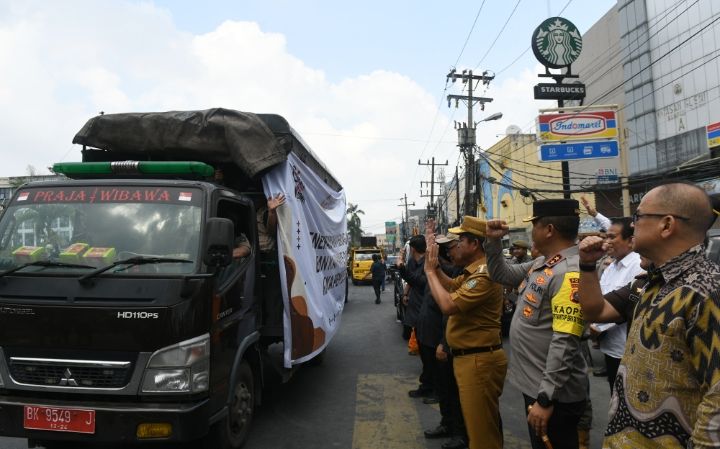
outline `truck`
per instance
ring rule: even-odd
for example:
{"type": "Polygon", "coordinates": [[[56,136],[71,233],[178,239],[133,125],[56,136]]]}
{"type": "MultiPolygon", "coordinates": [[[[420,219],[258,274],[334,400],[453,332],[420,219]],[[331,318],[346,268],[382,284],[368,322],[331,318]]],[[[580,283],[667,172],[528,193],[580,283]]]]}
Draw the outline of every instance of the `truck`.
{"type": "Polygon", "coordinates": [[[281,115],[255,114],[219,108],[200,111],[109,114],[91,118],[72,140],[82,146],[82,162],[54,164],[54,171],[65,176],[62,180],[24,184],[15,193],[0,217],[0,430],[2,436],[27,438],[29,447],[74,443],[117,443],[196,442],[195,447],[238,449],[246,441],[256,407],[261,403],[266,374],[275,369],[287,380],[296,368],[321,356],[338,328],[347,290],[345,196],[342,186],[281,115]],[[284,192],[287,202],[277,209],[277,230],[271,234],[276,248],[264,251],[258,244],[266,198],[284,192]],[[243,256],[235,255],[240,246],[250,247],[243,256]]]}
{"type": "Polygon", "coordinates": [[[348,276],[351,278],[353,285],[371,282],[372,275],[370,270],[373,260],[373,256],[377,256],[385,258],[385,253],[383,249],[377,246],[377,236],[361,236],[359,247],[351,247],[348,260],[348,276]]]}

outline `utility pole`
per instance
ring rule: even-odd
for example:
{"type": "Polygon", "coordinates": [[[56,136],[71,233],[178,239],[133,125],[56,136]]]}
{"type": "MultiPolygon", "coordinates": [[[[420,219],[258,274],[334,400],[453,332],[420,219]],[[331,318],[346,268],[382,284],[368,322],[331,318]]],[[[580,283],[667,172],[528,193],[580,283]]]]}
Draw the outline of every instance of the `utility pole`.
{"type": "Polygon", "coordinates": [[[456,225],[460,225],[460,196],[459,181],[458,166],[456,165],[455,175],[456,193],[456,225]]]}
{"type": "MultiPolygon", "coordinates": [[[[428,218],[435,218],[436,216],[435,206],[434,199],[434,186],[436,182],[435,179],[434,170],[435,166],[448,166],[448,160],[443,164],[438,163],[438,164],[435,163],[435,159],[436,158],[432,157],[432,162],[423,163],[419,160],[417,165],[424,166],[431,166],[431,179],[429,182],[425,182],[421,181],[421,189],[424,184],[430,184],[430,202],[428,206],[428,210],[427,215],[428,218]]],[[[421,190],[421,197],[426,197],[429,195],[423,195],[421,190]]]]}
{"type": "Polygon", "coordinates": [[[489,85],[490,81],[494,79],[494,75],[489,77],[487,70],[481,75],[473,75],[472,70],[463,70],[461,74],[457,74],[453,68],[447,76],[453,83],[458,79],[461,79],[463,83],[467,85],[468,96],[456,95],[447,95],[449,108],[453,99],[457,108],[461,100],[465,103],[468,109],[468,119],[467,123],[455,123],[455,127],[458,132],[458,145],[464,156],[465,162],[465,215],[477,216],[477,203],[475,187],[475,163],[473,151],[476,145],[476,124],[473,120],[473,106],[479,102],[483,111],[485,103],[492,102],[492,98],[473,96],[473,83],[477,81],[481,82],[485,85],[489,85]]]}
{"type": "Polygon", "coordinates": [[[403,228],[404,235],[403,242],[406,241],[410,234],[408,228],[409,220],[408,207],[409,205],[414,206],[415,204],[414,202],[409,204],[407,201],[407,196],[408,195],[404,194],[404,197],[399,199],[405,203],[397,206],[402,207],[404,207],[405,214],[405,218],[403,228]]]}

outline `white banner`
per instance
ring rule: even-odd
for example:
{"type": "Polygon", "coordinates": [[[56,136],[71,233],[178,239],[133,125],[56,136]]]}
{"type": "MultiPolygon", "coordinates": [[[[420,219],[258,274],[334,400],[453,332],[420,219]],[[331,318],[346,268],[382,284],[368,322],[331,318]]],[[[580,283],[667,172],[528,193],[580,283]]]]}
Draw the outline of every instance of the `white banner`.
{"type": "Polygon", "coordinates": [[[286,197],[286,204],[278,208],[278,251],[280,272],[280,279],[286,280],[283,286],[284,314],[284,364],[286,368],[311,359],[325,348],[339,327],[341,315],[344,305],[347,274],[347,248],[346,203],[344,190],[335,192],[294,154],[290,152],[287,162],[280,164],[263,177],[264,194],[268,197],[283,193],[286,197]]]}

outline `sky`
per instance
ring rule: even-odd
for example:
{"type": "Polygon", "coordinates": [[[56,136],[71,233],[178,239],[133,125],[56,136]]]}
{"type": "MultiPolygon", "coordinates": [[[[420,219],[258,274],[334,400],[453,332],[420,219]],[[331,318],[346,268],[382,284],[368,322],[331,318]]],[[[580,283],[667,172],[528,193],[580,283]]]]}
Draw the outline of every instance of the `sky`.
{"type": "Polygon", "coordinates": [[[400,221],[404,195],[415,209],[425,207],[429,199],[421,196],[421,181],[430,182],[430,168],[417,162],[449,163],[436,169],[436,181],[451,179],[460,158],[453,121],[467,121],[467,107],[449,107],[445,96],[466,94],[463,84],[446,82],[451,68],[496,74],[489,86],[480,86],[473,94],[495,99],[483,109],[474,107],[474,122],[501,111],[503,119],[479,123],[477,145],[486,149],[502,137],[509,125],[518,125],[523,132],[534,133],[537,110],[553,104],[532,99],[532,86],[543,81],[536,76],[544,70],[529,50],[532,31],[546,18],[560,14],[575,24],[582,34],[615,5],[615,0],[536,0],[412,1],[248,0],[66,1],[0,0],[0,176],[24,176],[31,168],[41,175],[55,162],[80,160],[80,147],[70,142],[86,121],[101,111],[108,113],[203,109],[221,107],[259,113],[276,113],[285,117],[344,186],[348,202],[360,206],[363,231],[383,234],[385,221],[400,221]]]}

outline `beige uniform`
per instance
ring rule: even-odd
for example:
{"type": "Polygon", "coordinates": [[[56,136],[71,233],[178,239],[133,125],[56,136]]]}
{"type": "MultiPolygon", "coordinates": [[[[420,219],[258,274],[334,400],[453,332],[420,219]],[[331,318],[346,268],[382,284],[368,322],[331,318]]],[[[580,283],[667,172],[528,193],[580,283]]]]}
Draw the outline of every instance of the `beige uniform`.
{"type": "Polygon", "coordinates": [[[447,323],[446,340],[454,355],[453,366],[458,387],[462,410],[468,433],[470,449],[483,448],[502,448],[502,435],[500,427],[499,398],[502,392],[507,368],[507,358],[501,346],[500,325],[503,303],[503,293],[500,285],[491,281],[488,275],[485,259],[483,258],[465,267],[463,273],[454,279],[450,289],[451,297],[459,312],[450,316],[447,323]]]}

